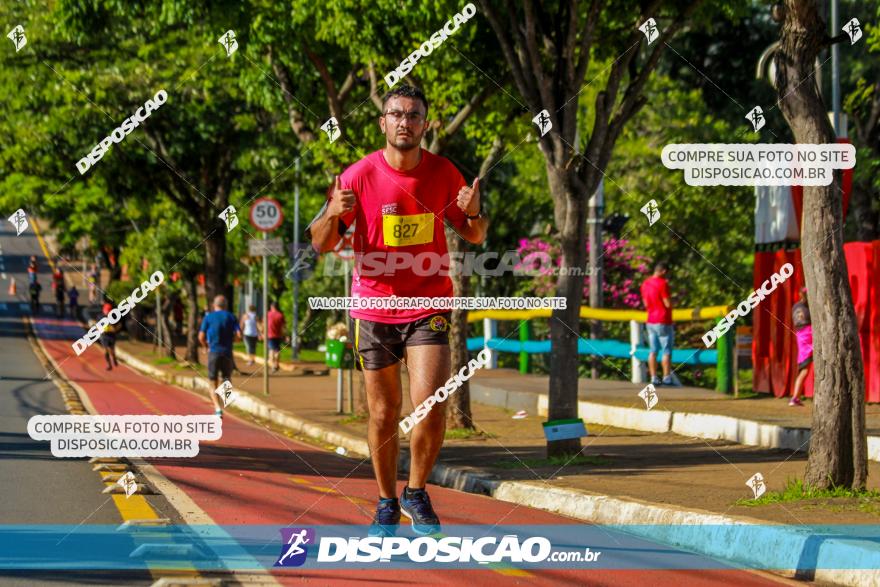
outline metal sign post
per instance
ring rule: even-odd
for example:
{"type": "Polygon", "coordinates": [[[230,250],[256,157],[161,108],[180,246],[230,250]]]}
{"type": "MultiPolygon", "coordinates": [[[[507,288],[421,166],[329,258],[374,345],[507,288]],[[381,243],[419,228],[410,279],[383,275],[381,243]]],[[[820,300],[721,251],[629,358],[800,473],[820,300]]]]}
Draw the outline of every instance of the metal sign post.
{"type": "MultiPolygon", "coordinates": [[[[299,277],[295,273],[293,276],[293,293],[291,343],[294,360],[299,358],[298,317],[299,277]]],[[[299,254],[299,202],[300,190],[299,186],[300,178],[300,159],[298,158],[296,162],[296,181],[294,187],[294,194],[295,198],[294,207],[294,223],[293,246],[294,257],[299,254]]]]}
{"type": "MultiPolygon", "coordinates": [[[[269,376],[268,337],[268,323],[267,319],[268,313],[267,304],[268,282],[268,256],[264,252],[262,258],[262,299],[263,321],[263,330],[264,334],[263,347],[264,369],[263,372],[263,394],[269,396],[269,376]]],[[[263,232],[262,237],[264,244],[268,237],[267,232],[263,232]]]]}
{"type": "MultiPolygon", "coordinates": [[[[273,254],[269,249],[277,249],[281,239],[273,239],[273,241],[279,241],[274,248],[268,242],[268,233],[278,228],[282,224],[283,216],[280,203],[270,198],[259,198],[251,205],[249,217],[252,226],[263,233],[261,244],[263,249],[257,252],[262,256],[263,282],[262,295],[264,335],[263,348],[264,367],[263,378],[263,394],[269,396],[268,322],[268,255],[273,254]]],[[[254,245],[254,240],[250,244],[253,253],[254,245]]]]}

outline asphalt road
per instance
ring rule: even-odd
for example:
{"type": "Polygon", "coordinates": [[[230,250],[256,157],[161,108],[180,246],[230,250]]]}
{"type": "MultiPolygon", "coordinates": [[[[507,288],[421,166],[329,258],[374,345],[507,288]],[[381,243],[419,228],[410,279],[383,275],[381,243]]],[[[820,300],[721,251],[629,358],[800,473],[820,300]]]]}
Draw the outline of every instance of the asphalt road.
{"type": "MultiPolygon", "coordinates": [[[[62,397],[35,354],[26,337],[23,316],[29,314],[26,286],[27,280],[26,268],[30,254],[40,254],[39,243],[31,230],[17,237],[9,224],[4,222],[0,231],[0,334],[0,459],[0,516],[3,524],[53,524],[76,525],[86,521],[90,524],[119,524],[123,521],[119,512],[102,492],[105,486],[86,459],[57,459],[50,452],[48,443],[32,440],[27,433],[27,421],[31,416],[67,413],[62,397]],[[17,296],[9,295],[10,277],[17,279],[17,296]]],[[[145,573],[130,574],[126,577],[105,573],[69,572],[14,573],[0,570],[0,585],[47,585],[111,583],[124,578],[132,584],[149,584],[150,575],[145,573]]],[[[41,302],[49,301],[50,272],[46,260],[42,258],[40,280],[44,288],[41,302]]],[[[49,312],[51,307],[44,303],[44,311],[49,312]]]]}

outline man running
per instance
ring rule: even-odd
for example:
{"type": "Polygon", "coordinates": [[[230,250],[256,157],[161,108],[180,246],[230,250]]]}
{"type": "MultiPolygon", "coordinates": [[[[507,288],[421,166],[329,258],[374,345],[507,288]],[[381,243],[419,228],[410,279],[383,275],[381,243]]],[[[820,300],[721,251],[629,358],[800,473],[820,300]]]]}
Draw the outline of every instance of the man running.
{"type": "Polygon", "coordinates": [[[33,280],[29,285],[29,289],[31,309],[33,315],[37,315],[40,310],[40,296],[42,288],[41,284],[37,280],[33,280]]]}
{"type": "Polygon", "coordinates": [[[63,318],[64,314],[65,298],[66,293],[64,287],[63,281],[59,283],[53,281],[53,285],[56,304],[56,316],[59,318],[63,318]]]}
{"type": "MultiPolygon", "coordinates": [[[[423,252],[443,258],[447,253],[444,221],[448,222],[461,238],[476,245],[484,242],[489,222],[481,212],[478,178],[470,187],[452,163],[419,147],[427,128],[428,101],[420,89],[404,85],[385,94],[379,125],[386,138],[386,147],[363,158],[337,177],[321,212],[305,233],[319,253],[331,250],[354,221],[354,249],[358,262],[366,254],[408,253],[412,258],[423,252]]],[[[399,445],[398,429],[402,399],[400,364],[405,359],[409,375],[411,403],[418,406],[444,384],[450,373],[450,356],[448,344],[449,313],[427,308],[415,310],[360,309],[350,312],[355,321],[355,347],[365,378],[369,415],[368,440],[380,497],[370,535],[394,534],[403,511],[411,519],[414,530],[423,535],[439,531],[440,524],[424,487],[442,445],[445,429],[445,404],[439,402],[412,431],[410,442],[411,460],[408,482],[397,500],[396,486],[399,445]]],[[[362,277],[356,261],[351,292],[354,297],[453,297],[453,286],[448,275],[429,275],[409,268],[362,277]]]]}
{"type": "Polygon", "coordinates": [[[227,301],[223,295],[217,295],[213,301],[214,311],[206,314],[202,322],[198,336],[201,344],[208,348],[208,377],[212,380],[213,386],[209,394],[215,411],[215,415],[223,417],[218,395],[214,392],[219,385],[220,376],[227,381],[230,377],[234,368],[233,355],[233,343],[235,339],[240,339],[240,330],[238,322],[233,314],[227,311],[227,301]]]}

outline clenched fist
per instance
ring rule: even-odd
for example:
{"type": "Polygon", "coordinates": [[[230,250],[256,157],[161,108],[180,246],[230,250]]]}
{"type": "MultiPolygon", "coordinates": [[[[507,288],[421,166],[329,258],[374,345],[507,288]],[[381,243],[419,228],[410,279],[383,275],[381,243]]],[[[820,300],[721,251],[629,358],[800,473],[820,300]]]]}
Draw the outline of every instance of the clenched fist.
{"type": "Polygon", "coordinates": [[[468,216],[476,216],[480,210],[479,177],[476,177],[471,187],[463,186],[460,190],[457,196],[457,206],[468,216]]]}
{"type": "Polygon", "coordinates": [[[356,204],[356,196],[353,190],[349,189],[343,189],[341,180],[337,174],[335,180],[335,184],[328,207],[328,214],[332,217],[341,217],[355,208],[356,204]]]}

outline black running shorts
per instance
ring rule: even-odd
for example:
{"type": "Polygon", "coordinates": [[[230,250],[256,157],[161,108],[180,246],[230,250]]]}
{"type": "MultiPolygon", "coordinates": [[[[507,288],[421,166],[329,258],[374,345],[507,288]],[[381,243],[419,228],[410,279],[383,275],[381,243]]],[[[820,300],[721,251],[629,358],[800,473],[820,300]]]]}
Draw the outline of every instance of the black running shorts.
{"type": "Polygon", "coordinates": [[[233,360],[231,354],[224,354],[209,352],[208,355],[208,377],[213,380],[219,376],[221,378],[225,380],[230,378],[233,370],[233,360]]]}
{"type": "Polygon", "coordinates": [[[381,369],[403,360],[404,350],[407,346],[448,345],[449,322],[451,313],[441,313],[407,323],[389,324],[359,319],[355,319],[355,349],[362,369],[373,370],[381,369]]]}

